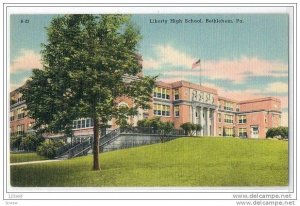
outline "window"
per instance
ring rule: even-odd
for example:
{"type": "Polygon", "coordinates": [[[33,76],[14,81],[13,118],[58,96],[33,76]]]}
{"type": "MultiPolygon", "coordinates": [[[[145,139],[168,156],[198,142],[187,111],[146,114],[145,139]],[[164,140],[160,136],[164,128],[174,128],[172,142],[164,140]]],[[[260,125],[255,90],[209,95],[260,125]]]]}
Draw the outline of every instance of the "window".
{"type": "Polygon", "coordinates": [[[19,94],[17,99],[17,103],[24,101],[23,100],[23,95],[21,94],[19,94]]]}
{"type": "Polygon", "coordinates": [[[85,119],[82,119],[81,122],[82,128],[85,128],[86,127],[85,123],[85,119]]]}
{"type": "Polygon", "coordinates": [[[221,115],[221,113],[218,113],[218,122],[222,122],[221,115]]]}
{"type": "Polygon", "coordinates": [[[162,113],[162,105],[161,104],[157,104],[157,111],[158,113],[156,114],[161,115],[162,113]]]}
{"type": "Polygon", "coordinates": [[[165,99],[166,97],[166,89],[164,87],[162,90],[162,99],[165,99]]]}
{"type": "Polygon", "coordinates": [[[162,116],[165,116],[166,114],[166,105],[162,105],[162,116]]]}
{"type": "Polygon", "coordinates": [[[170,94],[169,96],[170,90],[165,88],[155,87],[154,90],[153,97],[157,98],[166,99],[170,99],[170,94]]]}
{"type": "Polygon", "coordinates": [[[169,105],[165,105],[154,103],[154,115],[159,116],[170,116],[170,107],[169,105]]]}
{"type": "Polygon", "coordinates": [[[174,91],[174,99],[177,100],[179,99],[179,91],[180,90],[176,89],[174,91]]]}
{"type": "Polygon", "coordinates": [[[170,90],[168,88],[166,91],[166,99],[170,99],[170,90]]]}
{"type": "Polygon", "coordinates": [[[243,124],[246,123],[246,115],[240,115],[242,116],[238,116],[238,118],[239,124],[243,124]]]}
{"type": "Polygon", "coordinates": [[[222,102],[218,101],[218,108],[221,109],[222,105],[221,107],[221,103],[222,102]]]}
{"type": "Polygon", "coordinates": [[[224,122],[229,123],[233,123],[233,115],[229,115],[225,114],[225,117],[224,122]]]}
{"type": "Polygon", "coordinates": [[[225,135],[223,136],[233,136],[233,128],[225,128],[225,135]]]}
{"type": "Polygon", "coordinates": [[[93,121],[91,118],[85,118],[83,119],[74,120],[73,123],[73,129],[87,128],[92,127],[94,126],[93,121]]]}
{"type": "Polygon", "coordinates": [[[247,137],[247,133],[246,128],[239,128],[239,137],[247,137]]]}
{"type": "Polygon", "coordinates": [[[14,135],[14,127],[12,125],[10,128],[10,134],[13,135],[14,135]]]}
{"type": "Polygon", "coordinates": [[[18,125],[17,128],[17,133],[18,135],[22,135],[26,132],[24,132],[25,128],[23,123],[22,125],[18,125]]]}
{"type": "Polygon", "coordinates": [[[233,111],[233,104],[229,102],[225,102],[224,110],[231,111],[233,111]]]}
{"type": "Polygon", "coordinates": [[[156,86],[156,90],[157,96],[155,97],[160,98],[161,98],[161,88],[157,87],[156,86]]]}
{"type": "Polygon", "coordinates": [[[81,128],[81,120],[78,120],[77,123],[77,127],[75,128],[81,128]]]}
{"type": "Polygon", "coordinates": [[[24,107],[20,108],[17,110],[17,115],[18,119],[20,119],[24,118],[25,114],[24,109],[24,107]]]}
{"type": "Polygon", "coordinates": [[[158,110],[157,105],[158,104],[154,104],[153,108],[154,110],[154,115],[158,115],[157,108],[158,110]]]}
{"type": "Polygon", "coordinates": [[[10,121],[14,121],[14,111],[11,111],[10,114],[10,121]]]}
{"type": "Polygon", "coordinates": [[[222,127],[219,127],[218,130],[218,135],[221,136],[222,136],[222,127]]]}
{"type": "Polygon", "coordinates": [[[170,106],[167,105],[166,108],[166,116],[170,116],[170,106]]]}
{"type": "Polygon", "coordinates": [[[178,106],[174,106],[174,113],[175,117],[178,117],[179,115],[179,106],[177,105],[178,106]]]}
{"type": "Polygon", "coordinates": [[[90,127],[91,123],[91,119],[87,118],[89,119],[86,119],[86,127],[90,127]]]}

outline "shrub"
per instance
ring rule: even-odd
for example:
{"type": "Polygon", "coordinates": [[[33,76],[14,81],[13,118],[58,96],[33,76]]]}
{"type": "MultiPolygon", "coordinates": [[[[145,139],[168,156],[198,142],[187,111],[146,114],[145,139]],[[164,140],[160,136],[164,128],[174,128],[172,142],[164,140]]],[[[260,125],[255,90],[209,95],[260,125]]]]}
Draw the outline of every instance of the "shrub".
{"type": "Polygon", "coordinates": [[[56,157],[57,156],[57,152],[59,148],[65,145],[66,144],[62,141],[58,141],[46,140],[37,148],[37,153],[42,156],[49,157],[47,158],[52,159],[56,157]]]}
{"type": "Polygon", "coordinates": [[[153,132],[159,132],[160,136],[161,142],[165,142],[166,140],[167,135],[171,134],[174,128],[174,123],[172,122],[162,122],[160,119],[160,117],[156,117],[152,119],[147,119],[139,120],[137,123],[137,124],[139,127],[148,128],[152,128],[153,132]]]}
{"type": "Polygon", "coordinates": [[[160,117],[156,117],[151,119],[147,119],[139,120],[137,123],[137,125],[140,127],[150,127],[154,129],[156,131],[158,129],[160,129],[160,125],[163,123],[160,119],[160,117]]]}
{"type": "Polygon", "coordinates": [[[188,122],[184,123],[179,126],[185,131],[185,135],[193,135],[195,131],[196,132],[200,131],[202,130],[202,126],[199,124],[195,124],[188,122]]]}
{"type": "Polygon", "coordinates": [[[31,133],[33,134],[28,134],[22,139],[21,146],[24,150],[31,151],[36,151],[37,147],[44,141],[44,138],[40,135],[35,134],[31,133]]]}
{"type": "Polygon", "coordinates": [[[173,131],[174,127],[174,123],[172,122],[161,122],[159,125],[159,129],[165,134],[169,134],[173,131]]]}
{"type": "Polygon", "coordinates": [[[10,146],[11,150],[18,149],[19,151],[21,147],[22,137],[21,135],[14,135],[10,137],[10,146]]]}
{"type": "Polygon", "coordinates": [[[288,127],[278,127],[276,128],[272,128],[268,129],[267,134],[266,132],[266,137],[273,138],[277,136],[281,136],[279,137],[283,139],[288,139],[288,127]]]}
{"type": "Polygon", "coordinates": [[[180,125],[180,127],[184,130],[185,134],[185,135],[189,135],[192,129],[192,126],[190,122],[187,122],[180,125]]]}

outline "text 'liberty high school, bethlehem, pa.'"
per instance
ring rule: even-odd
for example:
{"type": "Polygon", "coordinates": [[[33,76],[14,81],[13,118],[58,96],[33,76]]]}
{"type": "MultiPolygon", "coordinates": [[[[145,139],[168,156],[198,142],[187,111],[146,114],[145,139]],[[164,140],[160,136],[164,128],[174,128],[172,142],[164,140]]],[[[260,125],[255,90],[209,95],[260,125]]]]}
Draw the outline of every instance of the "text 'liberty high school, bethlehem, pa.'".
{"type": "Polygon", "coordinates": [[[240,19],[226,19],[220,18],[222,19],[217,18],[207,19],[209,18],[202,19],[204,18],[191,19],[193,18],[183,18],[185,19],[180,18],[174,19],[175,18],[167,19],[161,19],[151,18],[149,21],[150,24],[197,24],[210,23],[215,24],[213,23],[225,24],[240,23],[244,23],[244,20],[240,19]]]}

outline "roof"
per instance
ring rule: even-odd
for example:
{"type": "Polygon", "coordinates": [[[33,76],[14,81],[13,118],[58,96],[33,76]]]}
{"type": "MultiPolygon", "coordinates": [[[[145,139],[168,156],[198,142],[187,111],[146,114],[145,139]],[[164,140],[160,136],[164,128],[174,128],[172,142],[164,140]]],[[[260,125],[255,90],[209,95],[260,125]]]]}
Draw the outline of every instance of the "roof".
{"type": "Polygon", "coordinates": [[[208,92],[210,93],[217,94],[217,90],[213,88],[208,87],[201,85],[200,85],[186,81],[182,80],[181,80],[179,81],[178,81],[170,83],[166,83],[161,81],[157,81],[156,84],[158,86],[164,87],[166,88],[170,88],[187,87],[192,89],[196,89],[202,91],[208,92]]]}
{"type": "Polygon", "coordinates": [[[239,103],[239,101],[231,99],[226,97],[218,96],[219,101],[220,100],[223,100],[236,103],[239,103]]]}
{"type": "Polygon", "coordinates": [[[262,98],[252,99],[248,100],[244,100],[239,102],[241,104],[253,103],[256,102],[269,101],[271,100],[276,101],[280,103],[281,102],[280,99],[273,97],[264,97],[262,98]]]}

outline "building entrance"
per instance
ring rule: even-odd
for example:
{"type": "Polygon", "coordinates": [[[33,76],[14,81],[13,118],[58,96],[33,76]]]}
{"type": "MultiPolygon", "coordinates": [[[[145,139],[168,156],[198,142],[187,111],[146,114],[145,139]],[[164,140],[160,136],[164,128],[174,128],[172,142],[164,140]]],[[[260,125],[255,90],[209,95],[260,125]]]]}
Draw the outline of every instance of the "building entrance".
{"type": "Polygon", "coordinates": [[[258,138],[259,136],[258,137],[259,131],[258,126],[252,126],[251,129],[251,138],[258,138]]]}

